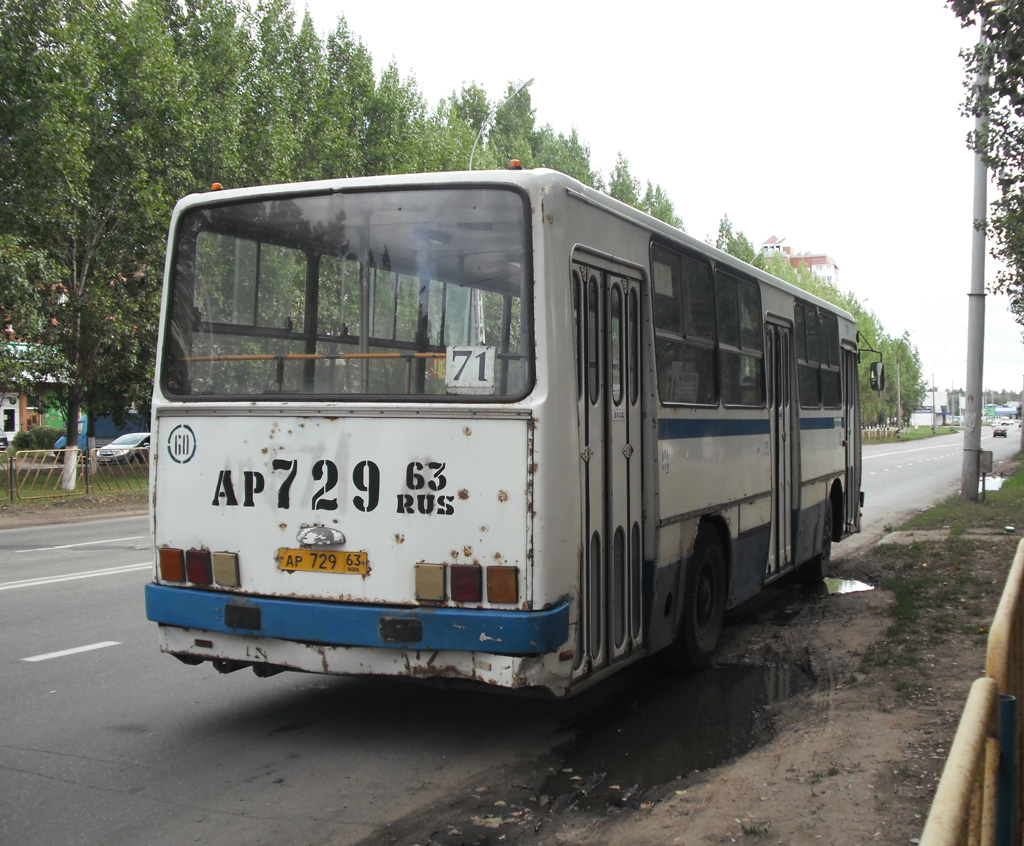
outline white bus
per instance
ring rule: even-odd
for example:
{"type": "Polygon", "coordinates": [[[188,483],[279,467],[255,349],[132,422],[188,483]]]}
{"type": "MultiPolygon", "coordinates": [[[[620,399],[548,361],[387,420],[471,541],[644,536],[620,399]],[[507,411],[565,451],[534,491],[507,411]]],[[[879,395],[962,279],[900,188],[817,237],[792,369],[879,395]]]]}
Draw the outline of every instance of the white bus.
{"type": "Polygon", "coordinates": [[[145,600],[163,649],[189,665],[210,662],[223,673],[250,666],[261,677],[283,670],[473,680],[504,688],[539,688],[566,697],[650,653],[661,652],[675,664],[698,668],[710,662],[727,611],[789,573],[820,580],[834,542],[858,530],[861,501],[857,331],[852,316],[557,172],[513,170],[376,177],[209,192],[179,201],[170,226],[153,408],[151,514],[157,563],[145,600]]]}

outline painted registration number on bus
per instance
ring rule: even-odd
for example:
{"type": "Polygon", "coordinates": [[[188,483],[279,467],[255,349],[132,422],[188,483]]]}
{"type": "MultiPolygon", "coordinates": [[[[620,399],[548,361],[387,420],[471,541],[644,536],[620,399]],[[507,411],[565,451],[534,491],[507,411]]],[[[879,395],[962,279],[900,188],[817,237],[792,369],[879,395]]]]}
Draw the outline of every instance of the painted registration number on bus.
{"type": "Polygon", "coordinates": [[[330,551],[293,548],[280,548],[276,556],[278,568],[285,571],[323,572],[365,575],[368,570],[368,555],[364,552],[330,551]]]}

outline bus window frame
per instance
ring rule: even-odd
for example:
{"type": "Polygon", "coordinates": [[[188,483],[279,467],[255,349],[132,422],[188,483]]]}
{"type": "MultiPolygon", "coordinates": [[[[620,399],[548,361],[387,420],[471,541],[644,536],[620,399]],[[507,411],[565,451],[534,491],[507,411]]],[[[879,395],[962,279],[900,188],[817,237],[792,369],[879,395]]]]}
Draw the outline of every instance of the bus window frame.
{"type": "Polygon", "coordinates": [[[717,301],[714,278],[715,267],[710,259],[667,240],[651,237],[648,248],[650,267],[651,292],[650,305],[654,344],[653,351],[658,395],[660,404],[666,407],[681,407],[718,408],[721,402],[720,381],[717,351],[717,301]],[[687,309],[689,305],[689,288],[680,277],[679,296],[675,297],[676,288],[673,276],[673,297],[678,308],[678,332],[659,327],[659,297],[666,297],[658,291],[659,274],[656,267],[665,263],[656,261],[656,251],[660,249],[669,253],[681,261],[687,260],[706,268],[711,297],[710,338],[687,332],[687,309]],[[681,361],[677,357],[664,361],[658,347],[660,341],[690,348],[701,354],[710,353],[711,367],[712,399],[706,402],[666,399],[663,393],[663,369],[681,361]]]}
{"type": "MultiPolygon", "coordinates": [[[[366,403],[425,404],[509,404],[521,402],[535,392],[537,380],[535,307],[535,279],[533,263],[535,233],[529,194],[524,187],[510,185],[473,184],[456,186],[403,186],[400,192],[489,191],[512,194],[518,198],[522,211],[522,282],[519,319],[522,324],[522,352],[498,357],[518,358],[526,362],[522,391],[507,395],[359,393],[230,393],[198,394],[177,392],[168,383],[168,373],[177,365],[171,353],[173,340],[170,336],[176,295],[176,272],[181,256],[183,231],[190,216],[218,208],[249,205],[260,202],[278,202],[344,195],[396,193],[396,188],[390,186],[372,187],[356,191],[340,192],[332,190],[299,190],[222,200],[215,193],[185,208],[173,218],[170,250],[167,311],[160,314],[161,331],[157,353],[159,368],[158,384],[162,395],[170,401],[184,403],[225,402],[278,402],[362,404],[366,403]]],[[[303,326],[298,330],[263,327],[258,325],[218,323],[218,332],[293,341],[309,340],[303,326]]],[[[325,253],[312,252],[282,237],[273,242],[255,241],[295,249],[305,254],[307,270],[312,265],[318,266],[325,253]]],[[[230,227],[224,226],[212,230],[227,234],[230,227]]],[[[322,340],[320,332],[311,335],[315,342],[322,340]]],[[[195,261],[196,249],[193,245],[191,261],[195,261]]],[[[317,306],[305,302],[306,311],[317,306]]],[[[235,238],[246,237],[239,231],[235,238]]],[[[391,346],[402,347],[402,341],[391,346]]]]}
{"type": "Polygon", "coordinates": [[[767,389],[764,347],[765,346],[763,301],[761,295],[761,285],[755,280],[751,279],[727,266],[716,266],[714,283],[717,337],[717,363],[719,372],[720,398],[722,407],[764,409],[767,403],[767,389]],[[760,402],[754,403],[728,402],[725,396],[725,369],[723,353],[755,359],[760,362],[760,402]],[[719,281],[723,276],[735,282],[736,300],[736,336],[737,344],[723,342],[721,329],[722,325],[723,311],[721,304],[719,281]],[[756,311],[758,319],[757,334],[759,344],[756,349],[745,346],[742,323],[743,305],[739,290],[742,285],[751,286],[757,299],[757,307],[756,311]]]}
{"type": "Polygon", "coordinates": [[[815,304],[797,298],[794,303],[794,346],[797,370],[797,378],[796,383],[799,405],[801,409],[813,410],[822,408],[821,368],[821,341],[819,335],[820,326],[819,309],[815,304]],[[813,367],[816,390],[814,401],[809,403],[804,390],[804,377],[810,373],[813,367]],[[808,343],[811,334],[808,330],[808,323],[814,324],[812,330],[815,343],[816,359],[811,359],[808,355],[808,343]],[[808,320],[809,315],[814,320],[808,320]]]}
{"type": "Polygon", "coordinates": [[[826,409],[841,409],[843,405],[843,385],[841,371],[841,362],[842,358],[838,318],[837,314],[819,308],[819,344],[822,348],[822,360],[820,364],[820,378],[822,407],[826,409]],[[826,401],[826,373],[837,388],[834,403],[826,401]],[[833,364],[833,352],[835,360],[833,364]]]}

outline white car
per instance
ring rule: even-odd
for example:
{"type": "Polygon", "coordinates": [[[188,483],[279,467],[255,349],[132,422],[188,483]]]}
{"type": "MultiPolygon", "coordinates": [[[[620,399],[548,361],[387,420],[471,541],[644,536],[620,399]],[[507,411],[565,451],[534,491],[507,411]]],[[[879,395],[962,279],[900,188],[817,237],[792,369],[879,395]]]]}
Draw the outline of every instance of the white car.
{"type": "Polygon", "coordinates": [[[122,435],[107,445],[96,451],[96,459],[99,464],[116,463],[130,463],[136,461],[148,461],[148,449],[150,441],[150,432],[122,435]]]}

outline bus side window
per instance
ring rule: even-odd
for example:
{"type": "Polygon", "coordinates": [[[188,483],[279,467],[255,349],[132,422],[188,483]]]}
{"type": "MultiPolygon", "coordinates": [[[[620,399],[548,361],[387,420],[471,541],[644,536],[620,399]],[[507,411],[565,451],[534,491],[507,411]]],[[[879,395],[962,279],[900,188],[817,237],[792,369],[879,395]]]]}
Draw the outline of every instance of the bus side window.
{"type": "Polygon", "coordinates": [[[764,407],[765,389],[763,355],[763,337],[759,293],[756,285],[719,270],[716,274],[716,290],[718,314],[719,348],[719,363],[723,405],[752,406],[764,407]]]}
{"type": "Polygon", "coordinates": [[[838,321],[835,316],[822,313],[820,317],[820,336],[822,341],[821,372],[822,395],[823,405],[827,408],[838,408],[842,406],[842,399],[840,365],[840,351],[838,331],[838,321]]]}
{"type": "Polygon", "coordinates": [[[652,248],[652,272],[654,283],[655,349],[659,391],[662,402],[713,405],[717,403],[714,356],[714,300],[710,265],[655,244],[652,248]]]}
{"type": "Polygon", "coordinates": [[[801,408],[816,408],[821,406],[819,334],[819,322],[816,308],[795,304],[795,315],[799,395],[801,408]]]}

